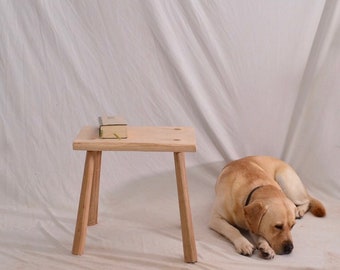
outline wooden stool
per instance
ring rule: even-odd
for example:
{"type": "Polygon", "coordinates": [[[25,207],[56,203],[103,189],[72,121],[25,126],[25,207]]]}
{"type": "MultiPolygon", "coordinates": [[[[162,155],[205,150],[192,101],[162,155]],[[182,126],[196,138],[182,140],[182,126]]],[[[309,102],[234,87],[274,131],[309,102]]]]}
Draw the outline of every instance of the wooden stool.
{"type": "Polygon", "coordinates": [[[197,256],[188,191],[185,166],[185,152],[196,152],[196,146],[194,129],[190,127],[128,127],[128,139],[100,139],[98,133],[98,128],[86,126],[82,129],[74,141],[73,146],[73,150],[87,150],[85,162],[83,178],[78,210],[72,253],[76,255],[81,255],[84,251],[86,237],[87,227],[93,225],[97,224],[98,212],[99,184],[101,165],[101,159],[102,151],[143,151],[166,152],[173,152],[177,183],[179,205],[182,233],[182,237],[184,256],[184,261],[190,263],[195,263],[197,260],[197,256]]]}

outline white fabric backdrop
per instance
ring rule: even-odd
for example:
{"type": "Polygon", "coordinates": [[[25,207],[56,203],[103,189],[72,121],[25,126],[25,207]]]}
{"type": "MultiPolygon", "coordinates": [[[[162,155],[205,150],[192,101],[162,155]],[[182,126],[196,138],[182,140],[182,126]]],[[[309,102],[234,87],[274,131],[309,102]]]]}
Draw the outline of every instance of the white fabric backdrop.
{"type": "Polygon", "coordinates": [[[340,264],[339,237],[340,162],[340,90],[340,4],[336,1],[305,0],[301,1],[159,1],[155,0],[135,1],[40,1],[0,0],[0,142],[1,146],[0,167],[0,269],[219,269],[228,267],[235,269],[289,267],[316,269],[333,269],[340,264]],[[257,255],[247,258],[237,255],[227,241],[208,229],[207,225],[216,177],[226,162],[248,155],[272,155],[286,160],[297,170],[307,187],[323,201],[328,209],[328,217],[320,220],[308,215],[294,229],[296,240],[294,253],[288,256],[278,256],[271,262],[260,260],[257,255]],[[82,125],[97,125],[97,116],[120,114],[127,118],[129,125],[186,125],[195,127],[198,147],[197,153],[187,155],[189,185],[199,259],[196,265],[183,264],[172,155],[165,153],[103,153],[100,204],[100,224],[89,229],[85,255],[80,257],[70,255],[85,153],[72,151],[72,142],[82,125]]]}

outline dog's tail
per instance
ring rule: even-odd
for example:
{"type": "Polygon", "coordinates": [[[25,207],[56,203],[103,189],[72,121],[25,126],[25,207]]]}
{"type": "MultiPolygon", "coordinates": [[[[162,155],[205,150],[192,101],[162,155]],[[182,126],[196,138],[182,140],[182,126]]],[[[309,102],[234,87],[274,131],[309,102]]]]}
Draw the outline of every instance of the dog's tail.
{"type": "Polygon", "coordinates": [[[317,199],[310,196],[309,195],[310,203],[310,211],[314,216],[319,217],[324,217],[326,214],[326,210],[323,204],[317,199]]]}

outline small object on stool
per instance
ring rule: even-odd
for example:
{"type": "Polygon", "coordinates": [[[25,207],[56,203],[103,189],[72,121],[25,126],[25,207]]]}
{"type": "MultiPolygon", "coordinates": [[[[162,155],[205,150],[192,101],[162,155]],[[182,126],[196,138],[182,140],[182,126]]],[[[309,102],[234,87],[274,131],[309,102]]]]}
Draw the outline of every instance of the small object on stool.
{"type": "Polygon", "coordinates": [[[127,137],[127,123],[125,119],[123,117],[119,116],[102,116],[100,117],[99,118],[99,125],[100,123],[99,130],[99,137],[103,139],[126,139],[127,137]]]}

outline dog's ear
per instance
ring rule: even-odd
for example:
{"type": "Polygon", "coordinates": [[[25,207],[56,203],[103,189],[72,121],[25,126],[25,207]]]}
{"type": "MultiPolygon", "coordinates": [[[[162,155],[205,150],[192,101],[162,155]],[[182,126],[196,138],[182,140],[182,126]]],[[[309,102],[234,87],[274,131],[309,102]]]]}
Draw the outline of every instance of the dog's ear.
{"type": "Polygon", "coordinates": [[[256,201],[255,201],[245,207],[244,208],[244,213],[246,222],[248,227],[252,233],[257,234],[258,232],[261,221],[264,215],[267,211],[268,210],[268,206],[263,205],[263,203],[256,201]]]}

